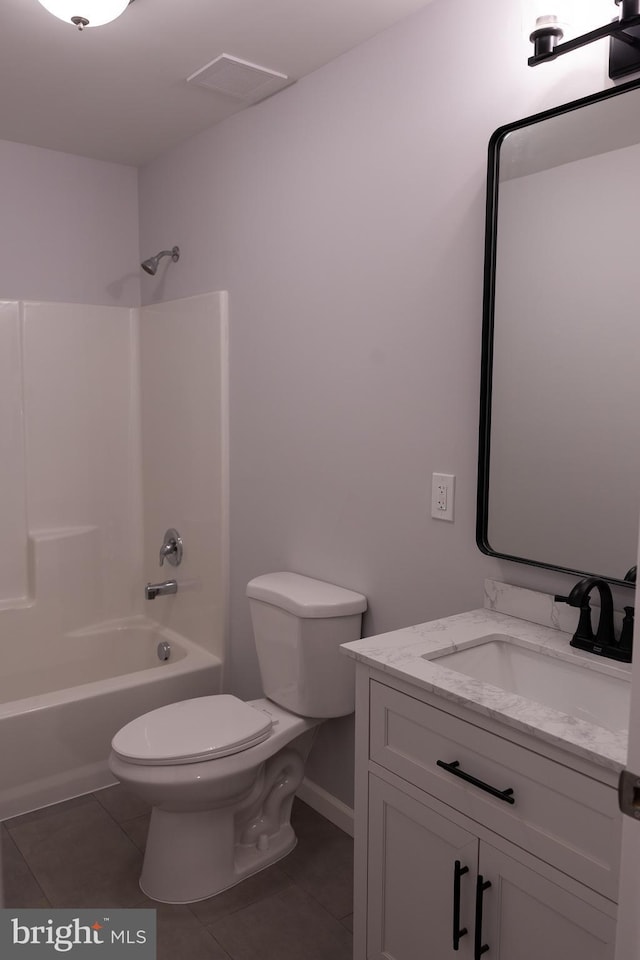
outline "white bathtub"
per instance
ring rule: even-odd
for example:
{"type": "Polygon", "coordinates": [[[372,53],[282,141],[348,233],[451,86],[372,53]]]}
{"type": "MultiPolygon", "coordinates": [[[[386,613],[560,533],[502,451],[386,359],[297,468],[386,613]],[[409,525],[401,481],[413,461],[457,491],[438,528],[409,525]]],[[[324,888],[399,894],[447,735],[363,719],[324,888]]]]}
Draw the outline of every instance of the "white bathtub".
{"type": "Polygon", "coordinates": [[[221,660],[183,637],[142,618],[134,619],[70,634],[51,643],[47,657],[29,662],[29,650],[23,649],[23,657],[14,650],[9,662],[0,665],[0,820],[100,788],[116,782],[107,767],[111,738],[120,727],[144,712],[174,701],[220,692],[221,680],[221,660]],[[169,660],[159,661],[156,650],[160,641],[167,641],[172,649],[169,660]]]}

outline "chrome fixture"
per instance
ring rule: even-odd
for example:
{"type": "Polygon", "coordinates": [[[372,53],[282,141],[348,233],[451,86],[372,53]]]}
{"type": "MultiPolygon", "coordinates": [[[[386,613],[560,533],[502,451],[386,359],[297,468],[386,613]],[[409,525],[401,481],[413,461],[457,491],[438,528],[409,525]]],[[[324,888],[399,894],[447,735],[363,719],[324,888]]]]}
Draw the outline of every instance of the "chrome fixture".
{"type": "Polygon", "coordinates": [[[176,580],[167,580],[163,582],[154,584],[150,583],[147,583],[145,589],[145,596],[147,600],[152,600],[159,596],[163,596],[176,594],[178,589],[178,585],[176,580]]]}
{"type": "MultiPolygon", "coordinates": [[[[600,39],[610,37],[609,76],[614,80],[640,70],[640,0],[615,0],[616,5],[621,7],[619,17],[600,27],[562,43],[564,31],[558,17],[552,13],[537,18],[535,28],[529,37],[534,46],[534,55],[528,59],[528,65],[533,66],[553,59],[600,39]]],[[[553,0],[548,5],[553,6],[553,0]]]]}
{"type": "Polygon", "coordinates": [[[142,262],[141,265],[142,269],[151,276],[155,275],[157,271],[159,262],[163,257],[167,256],[171,258],[173,262],[177,262],[180,257],[180,251],[178,246],[174,246],[171,250],[164,250],[152,257],[142,262]]]}
{"type": "Polygon", "coordinates": [[[165,531],[163,542],[159,554],[159,564],[162,568],[165,558],[169,564],[173,566],[179,566],[183,557],[183,543],[178,531],[174,528],[170,528],[165,531]]]}
{"type": "Polygon", "coordinates": [[[169,641],[160,641],[157,646],[157,655],[159,660],[164,661],[169,660],[171,653],[171,647],[169,641]]]}
{"type": "Polygon", "coordinates": [[[81,32],[86,27],[92,27],[104,25],[118,18],[133,0],[39,0],[42,6],[49,12],[63,21],[73,23],[81,32]]]}

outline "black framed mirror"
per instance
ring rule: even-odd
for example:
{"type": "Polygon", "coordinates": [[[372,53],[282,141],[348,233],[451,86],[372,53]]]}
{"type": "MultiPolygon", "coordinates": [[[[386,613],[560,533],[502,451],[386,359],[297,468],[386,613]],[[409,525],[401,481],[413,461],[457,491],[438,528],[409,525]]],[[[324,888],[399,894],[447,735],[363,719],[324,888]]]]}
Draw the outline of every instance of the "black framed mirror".
{"type": "Polygon", "coordinates": [[[637,225],[640,221],[640,81],[636,80],[499,128],[490,139],[488,168],[477,520],[477,544],[488,555],[580,575],[596,575],[619,584],[636,561],[640,496],[640,296],[637,225]]]}

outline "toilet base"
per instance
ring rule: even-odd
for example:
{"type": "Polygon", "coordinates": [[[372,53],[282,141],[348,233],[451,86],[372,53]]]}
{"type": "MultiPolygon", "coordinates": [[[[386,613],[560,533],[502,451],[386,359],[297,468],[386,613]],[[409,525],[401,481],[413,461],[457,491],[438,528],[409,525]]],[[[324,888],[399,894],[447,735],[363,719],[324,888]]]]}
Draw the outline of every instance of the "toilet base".
{"type": "MultiPolygon", "coordinates": [[[[258,845],[236,846],[233,867],[225,870],[218,853],[211,857],[212,845],[205,842],[202,819],[194,829],[197,835],[197,846],[181,847],[179,855],[173,845],[153,843],[151,859],[146,856],[139,884],[140,888],[145,895],[156,901],[174,904],[190,903],[207,899],[229,889],[287,856],[296,846],[297,838],[290,824],[284,824],[278,834],[269,838],[265,849],[259,850],[258,845]]],[[[173,837],[178,841],[185,838],[184,832],[180,830],[181,838],[173,837]]]]}
{"type": "Polygon", "coordinates": [[[193,811],[165,809],[159,806],[153,807],[140,883],[141,890],[152,899],[168,903],[188,903],[209,898],[233,886],[286,856],[296,845],[296,837],[289,820],[294,795],[303,778],[305,758],[315,731],[311,730],[297,739],[302,755],[292,748],[282,750],[257,769],[253,787],[239,804],[193,811]]]}

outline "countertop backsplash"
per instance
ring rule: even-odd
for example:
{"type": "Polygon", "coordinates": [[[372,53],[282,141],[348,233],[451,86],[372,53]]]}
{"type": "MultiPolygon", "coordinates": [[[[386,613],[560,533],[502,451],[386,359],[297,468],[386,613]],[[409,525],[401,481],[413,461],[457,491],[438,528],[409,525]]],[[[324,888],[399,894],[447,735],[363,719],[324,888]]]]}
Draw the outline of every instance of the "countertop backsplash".
{"type": "MultiPolygon", "coordinates": [[[[484,579],[484,605],[485,609],[515,617],[553,629],[572,634],[578,628],[579,610],[571,607],[565,603],[555,601],[554,596],[491,579],[484,579]]],[[[598,626],[599,607],[592,597],[592,617],[594,629],[598,626]]],[[[617,632],[620,631],[623,613],[614,610],[614,620],[617,632]]]]}

